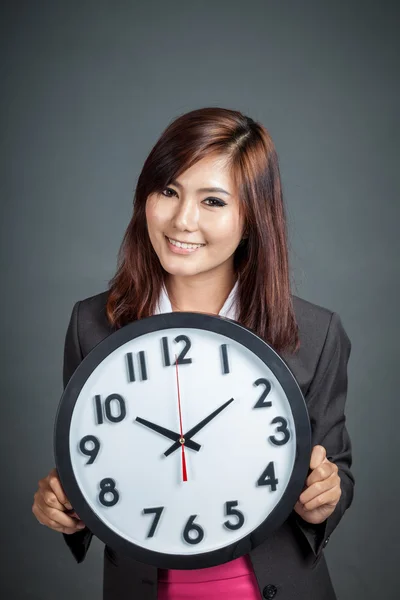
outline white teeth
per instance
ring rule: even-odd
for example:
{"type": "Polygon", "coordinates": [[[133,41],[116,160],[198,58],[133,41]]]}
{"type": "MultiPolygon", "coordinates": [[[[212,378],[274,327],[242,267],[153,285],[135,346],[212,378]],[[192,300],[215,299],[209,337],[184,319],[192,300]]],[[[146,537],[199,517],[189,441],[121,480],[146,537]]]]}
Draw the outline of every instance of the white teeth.
{"type": "Polygon", "coordinates": [[[170,238],[168,238],[168,239],[171,244],[176,246],[180,248],[189,249],[195,249],[200,247],[204,245],[202,244],[192,244],[182,243],[174,240],[170,238]]]}

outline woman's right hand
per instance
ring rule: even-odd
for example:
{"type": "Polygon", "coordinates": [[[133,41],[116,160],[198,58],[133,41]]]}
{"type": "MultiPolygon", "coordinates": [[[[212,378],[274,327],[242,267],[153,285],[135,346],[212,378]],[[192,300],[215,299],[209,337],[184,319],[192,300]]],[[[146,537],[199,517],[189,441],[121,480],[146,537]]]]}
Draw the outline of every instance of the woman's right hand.
{"type": "Polygon", "coordinates": [[[72,534],[85,528],[84,524],[73,510],[64,492],[56,470],[54,467],[47,476],[38,482],[38,489],[34,495],[34,502],[32,508],[32,512],[40,523],[56,531],[67,534],[72,534]],[[67,515],[67,511],[73,511],[67,515]]]}

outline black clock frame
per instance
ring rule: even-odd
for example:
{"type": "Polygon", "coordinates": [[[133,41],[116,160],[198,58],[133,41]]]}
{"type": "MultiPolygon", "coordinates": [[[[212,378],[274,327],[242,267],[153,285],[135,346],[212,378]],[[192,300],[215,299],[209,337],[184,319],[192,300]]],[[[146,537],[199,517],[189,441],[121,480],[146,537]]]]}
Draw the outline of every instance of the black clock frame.
{"type": "Polygon", "coordinates": [[[97,537],[114,550],[132,557],[141,562],[168,569],[194,569],[210,567],[227,562],[244,555],[260,544],[287,519],[303,489],[308,472],[311,453],[311,429],[307,407],[303,395],[296,379],[286,362],[273,348],[248,328],[229,318],[206,313],[184,312],[170,312],[151,316],[131,323],[114,332],[95,346],[79,365],[67,385],[60,400],[55,419],[54,432],[54,452],[57,471],[66,494],[74,509],[86,525],[97,537]],[[77,483],[72,466],[69,444],[70,424],[75,404],[84,385],[95,368],[110,354],[122,345],[140,336],[157,331],[162,331],[171,328],[184,329],[191,328],[213,331],[236,341],[246,347],[255,354],[270,368],[282,386],[291,407],[296,435],[296,450],[294,466],[288,485],[279,502],[263,522],[243,538],[216,550],[187,555],[162,553],[146,549],[123,538],[110,529],[93,511],[85,499],[77,483]]]}

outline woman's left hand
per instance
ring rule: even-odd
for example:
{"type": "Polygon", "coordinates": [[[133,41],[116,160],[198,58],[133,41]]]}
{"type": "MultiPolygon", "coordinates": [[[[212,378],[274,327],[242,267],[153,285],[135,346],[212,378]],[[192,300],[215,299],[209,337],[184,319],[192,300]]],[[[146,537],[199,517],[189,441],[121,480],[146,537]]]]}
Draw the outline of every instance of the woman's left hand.
{"type": "Polygon", "coordinates": [[[326,457],[326,449],[322,446],[318,445],[313,448],[311,456],[310,465],[311,472],[306,481],[306,487],[302,493],[294,508],[295,512],[301,516],[306,521],[313,524],[319,524],[326,520],[333,512],[341,496],[341,481],[338,472],[338,468],[336,464],[329,461],[326,457]]]}

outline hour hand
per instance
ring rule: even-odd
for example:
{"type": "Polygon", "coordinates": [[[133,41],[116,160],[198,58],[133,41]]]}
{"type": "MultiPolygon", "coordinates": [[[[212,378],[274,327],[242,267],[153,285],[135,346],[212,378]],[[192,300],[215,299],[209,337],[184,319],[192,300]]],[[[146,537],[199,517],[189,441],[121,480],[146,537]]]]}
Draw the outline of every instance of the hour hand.
{"type": "MultiPolygon", "coordinates": [[[[144,425],[171,440],[178,443],[180,445],[179,441],[180,439],[180,434],[171,430],[158,425],[140,417],[136,417],[136,421],[144,425]]],[[[193,450],[199,451],[201,445],[191,440],[185,441],[185,446],[193,450]]]]}
{"type": "MultiPolygon", "coordinates": [[[[189,444],[192,441],[191,438],[193,436],[197,433],[229,405],[235,400],[232,398],[214,411],[186,433],[184,435],[185,442],[185,446],[190,447],[189,444]]],[[[177,442],[175,439],[175,442],[163,455],[168,456],[175,451],[180,447],[179,440],[177,442]]]]}

